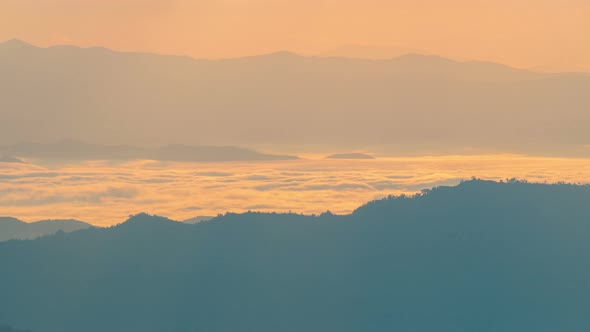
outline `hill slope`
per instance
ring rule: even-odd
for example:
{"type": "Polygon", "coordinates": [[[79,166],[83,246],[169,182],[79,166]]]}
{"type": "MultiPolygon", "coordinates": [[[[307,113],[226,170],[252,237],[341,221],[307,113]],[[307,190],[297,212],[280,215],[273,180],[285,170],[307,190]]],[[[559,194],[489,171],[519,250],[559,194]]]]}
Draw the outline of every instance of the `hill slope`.
{"type": "Polygon", "coordinates": [[[93,229],[23,242],[16,241],[0,243],[0,260],[3,268],[0,291],[9,301],[0,301],[0,321],[41,331],[350,331],[585,331],[589,330],[590,269],[586,263],[590,258],[590,189],[584,186],[468,181],[456,187],[441,187],[417,197],[392,198],[369,203],[347,216],[335,216],[329,213],[314,217],[286,214],[229,214],[194,226],[141,214],[118,226],[107,229],[93,229]]]}
{"type": "Polygon", "coordinates": [[[91,227],[89,224],[75,220],[45,220],[32,223],[26,223],[14,218],[6,217],[0,217],[0,241],[5,241],[13,239],[34,239],[38,237],[53,234],[59,231],[66,232],[71,232],[91,227]]]}

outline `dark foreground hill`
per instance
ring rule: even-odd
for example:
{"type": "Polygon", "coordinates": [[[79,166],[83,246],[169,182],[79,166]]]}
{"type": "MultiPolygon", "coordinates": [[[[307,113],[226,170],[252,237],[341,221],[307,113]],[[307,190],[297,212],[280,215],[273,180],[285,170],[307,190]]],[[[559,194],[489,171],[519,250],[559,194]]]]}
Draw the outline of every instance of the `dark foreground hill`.
{"type": "Polygon", "coordinates": [[[0,332],[30,332],[29,330],[25,331],[16,329],[10,326],[2,325],[0,325],[0,332]]]}
{"type": "Polygon", "coordinates": [[[468,181],[454,187],[441,187],[416,197],[391,198],[370,203],[347,216],[336,216],[329,213],[312,217],[289,214],[230,214],[194,225],[178,223],[159,217],[140,214],[115,228],[91,229],[28,241],[11,241],[0,244],[1,280],[0,322],[31,329],[37,332],[102,331],[400,331],[568,331],[590,331],[590,187],[586,186],[468,181]]]}

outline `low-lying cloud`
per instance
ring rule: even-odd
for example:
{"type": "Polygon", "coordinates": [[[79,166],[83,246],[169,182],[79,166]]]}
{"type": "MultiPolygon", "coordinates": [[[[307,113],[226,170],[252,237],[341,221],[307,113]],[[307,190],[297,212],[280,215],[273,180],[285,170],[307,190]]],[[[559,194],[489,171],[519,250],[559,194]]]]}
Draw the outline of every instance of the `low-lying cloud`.
{"type": "Polygon", "coordinates": [[[0,164],[0,213],[30,221],[49,218],[76,218],[100,225],[109,225],[123,221],[128,215],[143,211],[168,216],[180,221],[198,215],[214,215],[228,211],[241,212],[249,210],[266,211],[290,211],[308,214],[316,214],[328,210],[337,213],[348,213],[365,202],[392,194],[412,193],[439,185],[452,185],[473,176],[488,179],[520,178],[538,182],[555,182],[559,181],[590,183],[589,159],[543,158],[499,155],[469,157],[453,156],[410,158],[388,158],[373,160],[345,160],[306,159],[286,162],[281,161],[237,163],[158,163],[150,161],[138,161],[118,163],[96,161],[46,167],[30,164],[6,163],[0,164]]]}

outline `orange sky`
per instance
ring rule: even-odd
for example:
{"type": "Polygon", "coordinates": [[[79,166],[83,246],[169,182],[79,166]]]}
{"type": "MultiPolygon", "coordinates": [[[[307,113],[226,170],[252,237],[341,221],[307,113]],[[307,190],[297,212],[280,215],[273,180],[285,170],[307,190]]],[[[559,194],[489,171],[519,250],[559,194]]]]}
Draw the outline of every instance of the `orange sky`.
{"type": "Polygon", "coordinates": [[[289,50],[306,54],[318,54],[345,45],[353,44],[379,46],[395,46],[463,59],[491,60],[519,67],[544,66],[557,69],[590,68],[590,1],[585,0],[294,0],[1,0],[0,5],[0,40],[18,38],[42,46],[57,44],[74,44],[82,46],[105,46],[114,49],[190,55],[196,57],[218,58],[265,53],[280,50],[289,50]]]}

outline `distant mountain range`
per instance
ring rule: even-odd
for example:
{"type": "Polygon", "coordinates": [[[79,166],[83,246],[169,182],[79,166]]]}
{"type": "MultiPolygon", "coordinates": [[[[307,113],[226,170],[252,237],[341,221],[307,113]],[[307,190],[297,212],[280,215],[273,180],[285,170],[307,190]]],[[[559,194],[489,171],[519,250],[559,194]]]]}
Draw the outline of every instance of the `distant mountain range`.
{"type": "Polygon", "coordinates": [[[46,220],[30,223],[26,223],[15,218],[7,217],[0,217],[0,241],[4,241],[14,239],[34,239],[43,236],[54,234],[59,231],[66,232],[71,232],[92,227],[89,224],[75,220],[46,220]]]}
{"type": "MultiPolygon", "coordinates": [[[[25,158],[31,158],[49,160],[115,160],[146,159],[166,161],[204,162],[209,161],[253,161],[276,160],[288,160],[297,159],[296,156],[266,154],[247,149],[235,147],[207,146],[168,145],[157,148],[142,148],[120,145],[115,146],[91,144],[70,140],[63,140],[55,143],[20,143],[9,146],[0,147],[0,153],[25,158]]],[[[5,161],[17,162],[17,158],[10,158],[5,161]]]]}
{"type": "Polygon", "coordinates": [[[192,225],[140,213],[117,227],[93,228],[67,234],[61,233],[31,241],[0,242],[0,295],[0,322],[39,332],[160,331],[468,331],[544,332],[565,331],[589,331],[588,304],[590,294],[590,204],[590,186],[534,184],[516,181],[502,183],[474,180],[452,187],[438,187],[413,197],[391,197],[365,204],[350,215],[339,216],[328,213],[317,216],[265,213],[228,214],[192,225]]]}
{"type": "Polygon", "coordinates": [[[588,156],[590,140],[590,75],[577,73],[543,74],[486,62],[459,62],[431,55],[409,54],[386,60],[372,60],[336,57],[306,57],[286,52],[226,60],[197,60],[187,57],[117,52],[102,48],[80,48],[72,46],[36,47],[16,40],[0,43],[0,141],[7,145],[22,142],[56,142],[67,138],[109,145],[144,146],[162,146],[174,141],[189,145],[253,146],[261,148],[304,147],[309,149],[360,150],[410,154],[432,154],[468,151],[517,152],[546,155],[588,156]]]}

